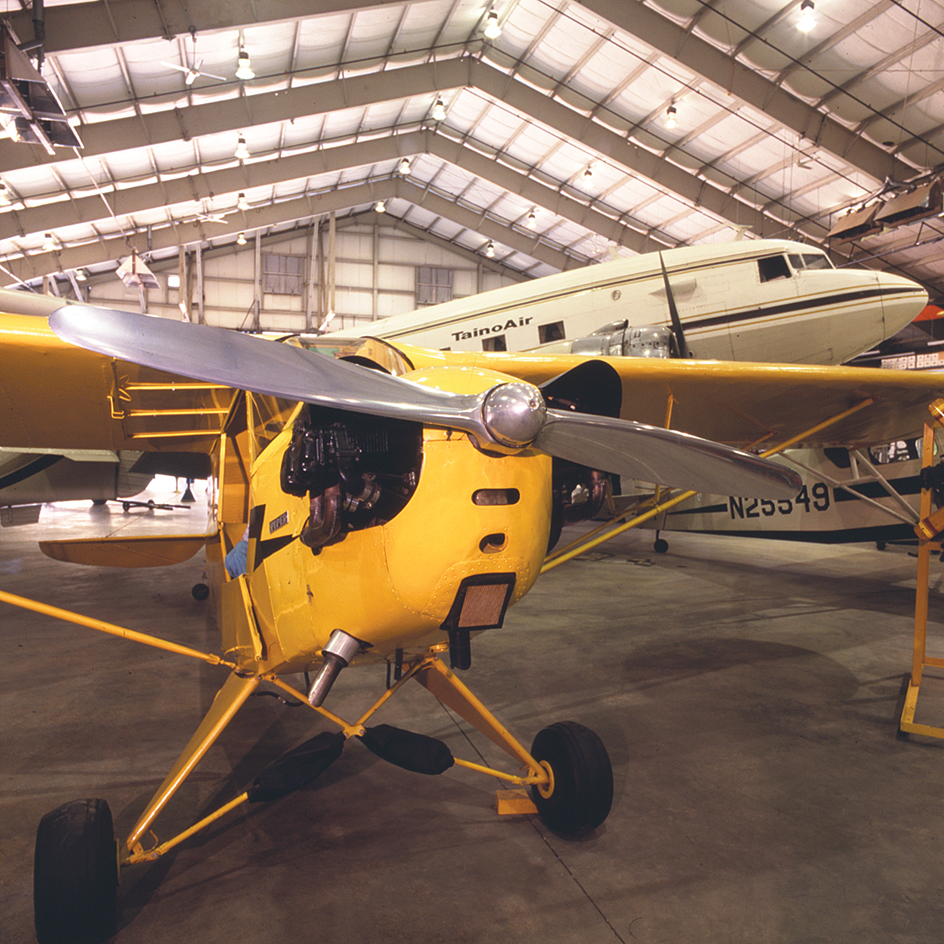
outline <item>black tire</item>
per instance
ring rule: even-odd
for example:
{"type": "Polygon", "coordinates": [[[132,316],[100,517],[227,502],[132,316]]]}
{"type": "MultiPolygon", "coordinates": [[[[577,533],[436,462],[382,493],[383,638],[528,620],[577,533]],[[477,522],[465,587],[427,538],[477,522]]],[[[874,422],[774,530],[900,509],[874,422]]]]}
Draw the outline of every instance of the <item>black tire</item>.
{"type": "Polygon", "coordinates": [[[550,766],[553,782],[549,788],[531,787],[531,795],[543,822],[553,831],[565,836],[581,835],[591,832],[603,823],[611,809],[613,796],[613,779],[611,763],[603,742],[593,731],[575,722],[565,721],[553,724],[540,731],[535,738],[531,750],[532,757],[550,766]]]}
{"type": "Polygon", "coordinates": [[[654,541],[653,548],[656,553],[665,554],[669,548],[669,543],[664,539],[658,538],[654,541]]]}
{"type": "Polygon", "coordinates": [[[110,809],[105,801],[98,799],[84,799],[66,804],[42,817],[37,832],[34,866],[34,908],[36,933],[39,944],[101,944],[116,933],[116,902],[118,875],[117,852],[110,809]]]}
{"type": "Polygon", "coordinates": [[[191,592],[194,599],[198,601],[204,601],[209,597],[210,591],[209,586],[204,583],[197,583],[192,588],[191,592]]]}

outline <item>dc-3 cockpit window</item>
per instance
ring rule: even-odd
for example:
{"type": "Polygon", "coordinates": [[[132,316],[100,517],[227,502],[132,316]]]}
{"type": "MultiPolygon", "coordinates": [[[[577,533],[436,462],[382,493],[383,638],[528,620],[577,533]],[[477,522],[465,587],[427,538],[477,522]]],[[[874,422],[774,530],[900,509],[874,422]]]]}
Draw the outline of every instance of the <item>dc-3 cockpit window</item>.
{"type": "Polygon", "coordinates": [[[789,255],[790,263],[794,270],[813,269],[832,269],[833,265],[824,253],[793,253],[789,255]]]}
{"type": "Polygon", "coordinates": [[[758,259],[758,265],[760,281],[765,282],[790,278],[792,274],[786,259],[783,255],[777,255],[758,259]]]}

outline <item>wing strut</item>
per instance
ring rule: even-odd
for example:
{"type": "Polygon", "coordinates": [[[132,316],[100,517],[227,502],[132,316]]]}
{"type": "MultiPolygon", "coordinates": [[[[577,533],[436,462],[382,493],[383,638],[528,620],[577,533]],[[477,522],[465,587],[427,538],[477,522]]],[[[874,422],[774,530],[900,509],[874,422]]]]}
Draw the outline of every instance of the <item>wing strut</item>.
{"type": "MultiPolygon", "coordinates": [[[[625,510],[607,522],[546,557],[541,570],[543,574],[566,562],[655,517],[697,494],[696,490],[689,490],[657,503],[624,523],[618,523],[642,506],[637,505],[625,510]]],[[[773,448],[761,453],[761,457],[766,458],[775,455],[872,404],[873,398],[865,398],[853,406],[833,417],[819,423],[773,448]]],[[[667,423],[671,416],[672,400],[670,395],[667,416],[667,423]]]]}

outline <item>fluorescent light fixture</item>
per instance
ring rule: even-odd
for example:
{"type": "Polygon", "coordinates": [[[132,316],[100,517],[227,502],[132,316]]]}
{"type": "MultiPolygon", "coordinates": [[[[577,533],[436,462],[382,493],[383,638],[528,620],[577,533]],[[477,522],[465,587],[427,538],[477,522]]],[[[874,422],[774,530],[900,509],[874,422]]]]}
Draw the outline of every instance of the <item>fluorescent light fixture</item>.
{"type": "Polygon", "coordinates": [[[431,115],[434,121],[440,122],[446,119],[446,110],[442,99],[440,95],[437,99],[433,107],[431,115]]]}
{"type": "Polygon", "coordinates": [[[159,283],[155,275],[140,258],[134,250],[131,255],[117,267],[116,274],[128,288],[135,286],[142,288],[160,288],[159,283]]]}
{"type": "Polygon", "coordinates": [[[239,134],[237,147],[233,155],[240,160],[248,159],[250,155],[245,137],[239,134]]]}
{"type": "Polygon", "coordinates": [[[797,24],[797,29],[803,32],[810,32],[816,25],[816,20],[813,0],[803,0],[800,7],[801,14],[797,24]]]}
{"type": "Polygon", "coordinates": [[[240,47],[237,62],[236,77],[241,80],[248,80],[254,78],[255,74],[251,67],[249,55],[244,48],[240,47]]]}
{"type": "Polygon", "coordinates": [[[498,14],[493,10],[488,13],[484,33],[485,38],[491,40],[495,40],[500,37],[502,31],[498,21],[498,14]]]}
{"type": "Polygon", "coordinates": [[[236,243],[239,245],[244,245],[248,242],[244,232],[240,232],[237,237],[236,243]]]}
{"type": "Polygon", "coordinates": [[[664,122],[666,128],[671,130],[678,126],[677,111],[676,107],[673,105],[669,105],[666,111],[664,122]]]}

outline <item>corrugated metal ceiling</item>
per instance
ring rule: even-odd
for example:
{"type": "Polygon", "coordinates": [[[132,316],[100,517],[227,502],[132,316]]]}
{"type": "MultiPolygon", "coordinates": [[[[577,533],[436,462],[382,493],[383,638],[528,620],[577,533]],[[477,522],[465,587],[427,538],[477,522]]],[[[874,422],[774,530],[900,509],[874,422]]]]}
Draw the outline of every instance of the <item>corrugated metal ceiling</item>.
{"type": "MultiPolygon", "coordinates": [[[[846,211],[935,177],[944,167],[944,2],[940,0],[815,0],[816,25],[806,33],[796,27],[807,0],[434,0],[361,3],[347,1],[166,5],[150,0],[68,3],[46,0],[43,74],[58,95],[85,147],[48,154],[39,146],[0,139],[0,175],[9,205],[0,208],[0,267],[10,285],[77,270],[107,271],[134,248],[156,260],[175,257],[180,244],[228,245],[238,236],[308,225],[333,210],[341,217],[369,213],[377,200],[406,225],[476,254],[492,241],[497,262],[531,277],[621,254],[743,236],[792,236],[830,247],[837,262],[850,257],[924,281],[938,303],[944,300],[944,224],[935,205],[922,220],[877,230],[853,242],[828,237],[846,211]],[[235,78],[239,47],[250,55],[255,79],[235,78]],[[502,35],[490,41],[482,35],[490,11],[497,13],[502,35]],[[233,156],[240,135],[251,153],[244,161],[233,156]],[[189,85],[185,71],[195,65],[202,73],[189,85]],[[441,121],[432,112],[438,97],[446,109],[441,121]],[[59,244],[45,249],[50,231],[59,244]]],[[[5,16],[22,41],[33,38],[32,13],[7,0],[5,16]]]]}

